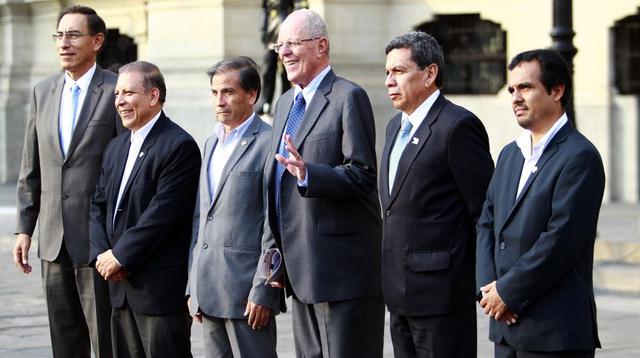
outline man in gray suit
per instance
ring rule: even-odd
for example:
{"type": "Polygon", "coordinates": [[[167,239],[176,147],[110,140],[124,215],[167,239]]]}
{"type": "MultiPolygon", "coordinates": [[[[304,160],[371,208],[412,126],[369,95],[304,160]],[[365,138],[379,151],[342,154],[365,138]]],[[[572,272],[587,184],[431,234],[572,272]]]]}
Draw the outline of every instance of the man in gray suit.
{"type": "Polygon", "coordinates": [[[91,7],[73,6],[61,11],[58,17],[57,31],[53,34],[63,73],[57,74],[37,84],[33,90],[30,115],[27,121],[21,169],[17,187],[18,201],[18,217],[17,238],[13,253],[14,262],[22,272],[30,274],[29,251],[33,234],[39,238],[39,248],[53,351],[55,357],[90,357],[92,344],[97,357],[111,357],[109,296],[107,284],[87,263],[89,255],[89,239],[88,228],[90,197],[94,191],[104,149],[109,141],[122,127],[114,106],[114,88],[117,76],[96,66],[96,57],[102,46],[106,35],[105,23],[91,7]]]}
{"type": "Polygon", "coordinates": [[[272,315],[279,311],[279,290],[263,284],[259,289],[259,305],[247,306],[247,300],[260,255],[262,232],[264,222],[263,171],[271,138],[271,128],[252,110],[261,90],[260,76],[254,61],[247,57],[237,57],[221,61],[208,70],[214,107],[218,122],[215,128],[215,134],[206,141],[198,195],[199,202],[195,212],[192,258],[187,294],[191,313],[195,320],[202,323],[206,357],[276,357],[276,325],[272,315]]]}
{"type": "MultiPolygon", "coordinates": [[[[287,294],[293,296],[292,307],[294,338],[297,355],[308,357],[382,357],[384,308],[381,296],[381,220],[376,182],[375,128],[371,106],[366,92],[354,83],[336,76],[329,65],[329,42],[325,21],[311,10],[302,9],[294,12],[282,23],[275,47],[285,67],[289,80],[296,86],[278,99],[275,109],[274,129],[270,156],[265,168],[268,194],[268,221],[265,227],[263,248],[279,248],[285,264],[285,278],[276,286],[286,286],[287,294]]],[[[258,288],[265,281],[256,276],[250,301],[258,302],[258,288]]]]}

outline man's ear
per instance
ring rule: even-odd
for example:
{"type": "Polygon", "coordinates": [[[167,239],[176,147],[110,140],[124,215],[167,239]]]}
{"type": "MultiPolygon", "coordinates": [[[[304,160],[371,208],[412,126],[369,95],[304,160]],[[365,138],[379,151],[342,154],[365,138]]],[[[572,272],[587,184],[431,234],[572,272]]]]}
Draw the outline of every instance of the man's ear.
{"type": "Polygon", "coordinates": [[[150,91],[151,91],[151,100],[150,102],[151,106],[154,106],[158,104],[159,103],[160,95],[160,91],[157,87],[153,87],[150,91]]]}
{"type": "Polygon", "coordinates": [[[424,73],[424,77],[425,87],[430,87],[434,84],[438,74],[438,66],[435,64],[430,64],[425,68],[424,73]]]}
{"type": "Polygon", "coordinates": [[[317,56],[320,57],[323,55],[327,55],[326,54],[328,50],[328,39],[323,37],[318,40],[318,49],[317,56]]]}
{"type": "Polygon", "coordinates": [[[558,84],[551,89],[551,95],[553,96],[553,100],[559,103],[564,94],[566,89],[564,84],[558,84]]]}
{"type": "Polygon", "coordinates": [[[102,33],[98,33],[94,36],[93,41],[93,48],[94,52],[98,53],[103,46],[104,45],[105,35],[102,33]]]}

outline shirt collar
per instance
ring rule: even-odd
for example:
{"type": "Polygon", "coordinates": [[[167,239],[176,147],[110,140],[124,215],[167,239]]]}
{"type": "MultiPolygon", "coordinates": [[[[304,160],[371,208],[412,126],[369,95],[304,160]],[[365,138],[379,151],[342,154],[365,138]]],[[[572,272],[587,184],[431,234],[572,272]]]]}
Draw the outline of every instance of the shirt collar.
{"type": "Polygon", "coordinates": [[[404,124],[407,119],[411,122],[412,126],[412,131],[418,128],[418,127],[427,115],[433,104],[434,104],[440,93],[439,89],[437,89],[410,115],[409,115],[402,111],[402,123],[404,124]]]}
{"type": "Polygon", "coordinates": [[[83,75],[76,81],[71,78],[67,72],[65,72],[65,87],[72,88],[74,84],[81,88],[81,92],[86,93],[90,84],[92,78],[96,70],[97,65],[95,62],[92,67],[83,75]]]}
{"type": "Polygon", "coordinates": [[[312,100],[313,96],[324,78],[331,69],[331,66],[328,66],[320,72],[304,89],[297,85],[294,88],[294,99],[301,91],[304,96],[307,107],[311,100],[312,100]]]}
{"type": "MultiPolygon", "coordinates": [[[[246,131],[250,124],[253,120],[255,116],[255,112],[252,112],[250,116],[242,123],[230,131],[226,139],[229,140],[233,138],[241,137],[246,131]]],[[[225,143],[225,136],[224,125],[218,121],[216,124],[215,132],[219,142],[221,143],[225,143]]]]}
{"type": "Polygon", "coordinates": [[[141,128],[135,132],[131,131],[131,137],[130,139],[132,143],[136,142],[140,143],[144,141],[151,130],[155,124],[158,120],[162,111],[159,111],[153,118],[152,120],[151,120],[141,128]]]}
{"type": "Polygon", "coordinates": [[[543,152],[558,131],[568,122],[568,118],[565,112],[554,124],[547,132],[537,144],[532,148],[531,147],[532,143],[531,138],[531,132],[525,129],[521,134],[516,140],[516,143],[520,149],[523,155],[526,159],[531,157],[534,151],[538,151],[541,153],[543,152]]]}

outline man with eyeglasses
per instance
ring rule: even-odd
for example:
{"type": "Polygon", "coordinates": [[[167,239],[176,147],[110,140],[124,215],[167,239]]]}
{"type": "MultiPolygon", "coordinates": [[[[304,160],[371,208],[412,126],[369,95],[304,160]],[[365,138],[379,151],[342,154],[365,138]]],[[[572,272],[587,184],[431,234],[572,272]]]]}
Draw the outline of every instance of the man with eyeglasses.
{"type": "Polygon", "coordinates": [[[13,252],[14,262],[22,273],[31,273],[29,253],[33,234],[39,238],[38,254],[41,261],[45,297],[47,304],[53,357],[90,357],[92,345],[96,357],[111,357],[109,293],[107,283],[88,265],[89,251],[89,214],[90,196],[94,192],[104,149],[108,143],[122,128],[114,103],[114,88],[117,78],[115,74],[102,70],[96,63],[96,57],[103,45],[106,34],[105,23],[92,8],[81,6],[72,6],[61,11],[58,16],[57,29],[53,36],[63,73],[48,78],[35,86],[31,100],[31,111],[27,121],[21,169],[17,185],[18,205],[18,222],[16,243],[13,252]]]}
{"type": "MultiPolygon", "coordinates": [[[[263,249],[277,248],[282,255],[285,268],[283,278],[272,285],[285,288],[286,294],[292,296],[292,310],[295,347],[297,356],[314,357],[382,357],[384,306],[381,298],[380,273],[381,220],[377,192],[374,118],[367,94],[361,87],[334,74],[329,63],[329,40],[324,20],[313,11],[303,9],[292,12],[282,24],[275,48],[286,69],[288,78],[295,86],[278,99],[275,108],[273,137],[270,156],[266,166],[268,198],[268,210],[263,239],[263,249]]],[[[257,287],[266,281],[256,276],[249,303],[256,302],[257,287]]]]}

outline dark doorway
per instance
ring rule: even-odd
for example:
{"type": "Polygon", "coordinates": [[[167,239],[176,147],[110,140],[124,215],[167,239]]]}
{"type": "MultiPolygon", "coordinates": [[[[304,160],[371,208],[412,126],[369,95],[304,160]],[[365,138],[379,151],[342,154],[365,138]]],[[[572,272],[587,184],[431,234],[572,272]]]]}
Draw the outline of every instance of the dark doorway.
{"type": "Polygon", "coordinates": [[[118,29],[108,29],[104,46],[97,59],[98,64],[103,68],[117,73],[119,68],[125,64],[137,60],[137,46],[133,40],[133,38],[120,34],[118,29]]]}

